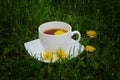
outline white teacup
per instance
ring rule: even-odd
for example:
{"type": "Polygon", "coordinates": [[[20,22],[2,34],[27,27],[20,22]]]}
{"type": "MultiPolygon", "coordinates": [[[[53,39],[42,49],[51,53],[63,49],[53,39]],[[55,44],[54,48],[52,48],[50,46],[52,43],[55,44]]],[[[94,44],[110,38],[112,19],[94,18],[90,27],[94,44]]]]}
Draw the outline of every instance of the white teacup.
{"type": "Polygon", "coordinates": [[[53,52],[57,52],[55,51],[59,49],[62,48],[60,49],[65,49],[70,45],[72,38],[73,35],[76,34],[78,35],[78,39],[74,41],[79,42],[80,41],[81,35],[78,31],[72,31],[72,29],[70,25],[64,22],[56,21],[51,21],[53,22],[48,22],[43,24],[39,26],[38,30],[39,32],[39,38],[42,45],[45,51],[46,50],[53,52]],[[44,33],[44,31],[49,30],[51,29],[62,29],[68,32],[66,32],[66,33],[58,35],[52,35],[44,33]]]}

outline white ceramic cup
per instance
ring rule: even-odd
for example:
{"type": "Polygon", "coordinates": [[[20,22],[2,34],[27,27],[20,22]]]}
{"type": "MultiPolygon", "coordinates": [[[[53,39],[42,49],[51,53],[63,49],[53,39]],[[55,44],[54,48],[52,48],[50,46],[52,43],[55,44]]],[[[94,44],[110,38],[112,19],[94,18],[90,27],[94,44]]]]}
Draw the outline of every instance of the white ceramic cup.
{"type": "Polygon", "coordinates": [[[81,36],[80,32],[76,31],[72,31],[72,29],[70,25],[64,22],[56,21],[51,21],[53,22],[49,22],[41,24],[38,29],[39,33],[39,39],[44,49],[44,50],[48,50],[49,51],[54,52],[59,49],[62,48],[60,49],[64,49],[67,48],[71,43],[72,37],[75,33],[76,34],[78,35],[78,39],[74,41],[76,42],[79,42],[81,37],[81,36]],[[52,35],[44,33],[44,31],[48,30],[52,30],[50,29],[62,29],[68,32],[66,32],[66,33],[58,35],[52,35]]]}

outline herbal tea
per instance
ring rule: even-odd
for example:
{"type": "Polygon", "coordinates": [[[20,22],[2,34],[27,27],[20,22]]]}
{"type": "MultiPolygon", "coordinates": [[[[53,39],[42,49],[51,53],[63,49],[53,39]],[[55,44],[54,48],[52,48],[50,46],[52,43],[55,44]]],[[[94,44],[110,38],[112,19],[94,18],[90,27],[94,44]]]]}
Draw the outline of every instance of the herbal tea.
{"type": "Polygon", "coordinates": [[[61,29],[52,29],[44,31],[45,34],[54,35],[58,35],[66,33],[68,31],[61,29]]]}

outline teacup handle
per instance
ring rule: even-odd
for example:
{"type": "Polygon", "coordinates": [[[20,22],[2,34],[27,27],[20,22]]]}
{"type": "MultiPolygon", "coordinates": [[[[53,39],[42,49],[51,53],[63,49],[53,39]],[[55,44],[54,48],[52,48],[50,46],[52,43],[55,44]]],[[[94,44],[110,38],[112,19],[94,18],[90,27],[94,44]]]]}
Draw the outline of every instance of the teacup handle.
{"type": "Polygon", "coordinates": [[[81,35],[79,31],[73,31],[72,33],[72,37],[75,33],[76,34],[78,35],[78,39],[74,41],[79,42],[80,41],[81,35]]]}

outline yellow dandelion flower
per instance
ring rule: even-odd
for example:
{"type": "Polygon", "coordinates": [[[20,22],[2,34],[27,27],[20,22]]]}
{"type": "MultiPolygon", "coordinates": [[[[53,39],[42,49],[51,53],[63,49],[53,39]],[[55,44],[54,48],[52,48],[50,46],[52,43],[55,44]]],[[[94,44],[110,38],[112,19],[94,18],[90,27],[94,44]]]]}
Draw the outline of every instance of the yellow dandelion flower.
{"type": "Polygon", "coordinates": [[[44,55],[44,60],[50,60],[48,61],[52,60],[52,53],[49,51],[45,51],[43,57],[44,55]]]}
{"type": "Polygon", "coordinates": [[[94,38],[97,34],[96,31],[92,30],[88,31],[87,31],[86,35],[87,33],[87,37],[88,35],[90,38],[94,38]]]}
{"type": "Polygon", "coordinates": [[[86,51],[90,52],[94,52],[96,50],[95,47],[88,45],[86,47],[86,51]]]}
{"type": "Polygon", "coordinates": [[[57,30],[54,34],[54,35],[58,35],[66,33],[64,30],[57,30]]]}
{"type": "Polygon", "coordinates": [[[67,54],[65,50],[59,49],[58,49],[56,53],[56,59],[58,60],[64,58],[68,57],[67,56],[67,54]]]}

